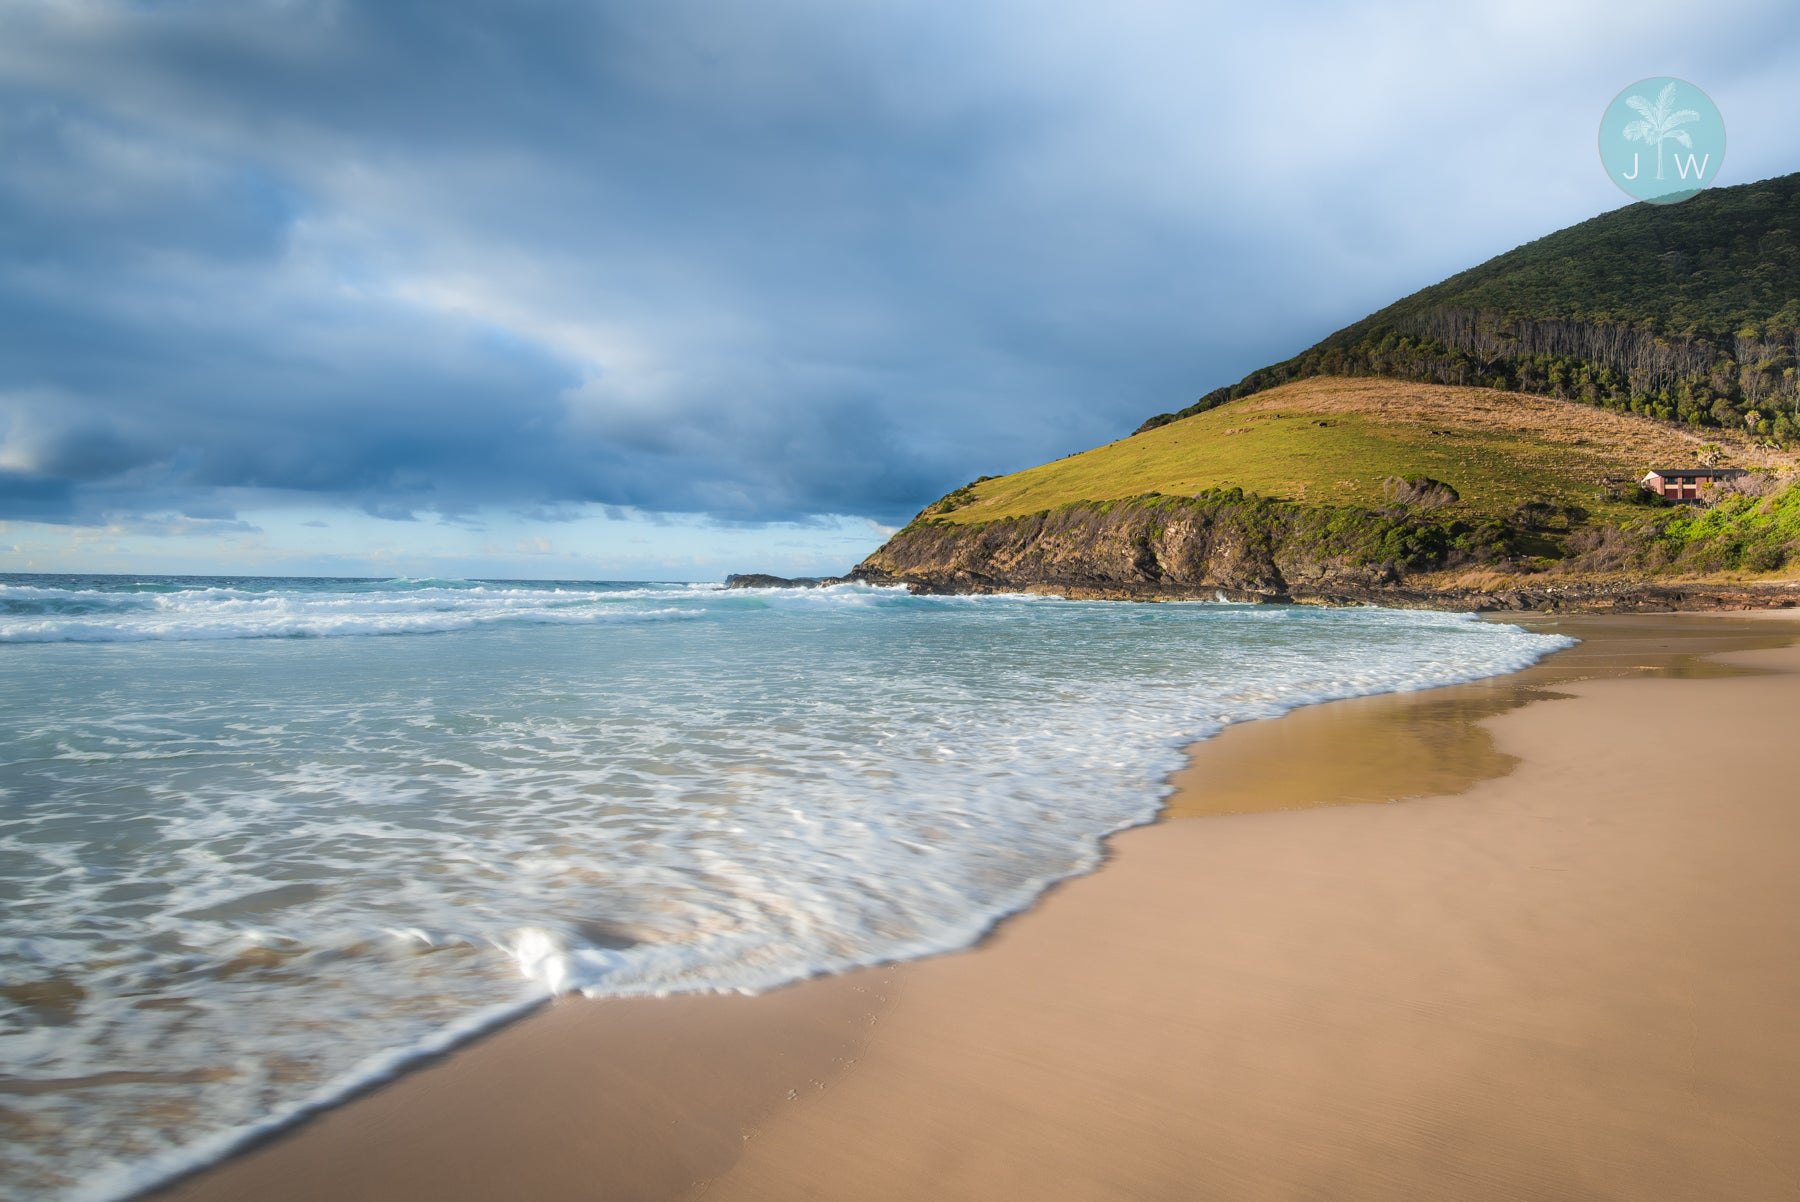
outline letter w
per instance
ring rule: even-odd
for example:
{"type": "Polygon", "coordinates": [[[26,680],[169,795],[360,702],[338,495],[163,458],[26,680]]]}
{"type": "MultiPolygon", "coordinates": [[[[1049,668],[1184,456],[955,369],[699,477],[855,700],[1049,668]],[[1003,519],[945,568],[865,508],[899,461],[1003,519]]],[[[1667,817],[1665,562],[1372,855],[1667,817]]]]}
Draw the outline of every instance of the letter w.
{"type": "Polygon", "coordinates": [[[1695,166],[1695,156],[1687,154],[1685,164],[1681,155],[1675,156],[1679,177],[1683,180],[1689,179],[1689,171],[1692,170],[1695,179],[1703,178],[1706,167],[1710,159],[1710,153],[1701,157],[1698,167],[1695,166]]]}

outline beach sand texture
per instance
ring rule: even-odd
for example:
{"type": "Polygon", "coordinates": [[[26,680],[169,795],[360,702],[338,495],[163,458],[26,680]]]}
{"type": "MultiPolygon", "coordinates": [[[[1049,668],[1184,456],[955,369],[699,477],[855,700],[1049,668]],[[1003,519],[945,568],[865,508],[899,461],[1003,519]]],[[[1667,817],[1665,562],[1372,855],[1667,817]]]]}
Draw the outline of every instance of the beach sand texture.
{"type": "Polygon", "coordinates": [[[1523,674],[1430,693],[1339,702],[1236,728],[1197,748],[1169,812],[1190,815],[1116,837],[1105,869],[1065,885],[971,952],[817,981],[765,995],[561,1003],[158,1196],[183,1199],[640,1198],[770,1199],[1783,1198],[1800,1196],[1800,658],[1791,616],[1547,619],[1589,641],[1523,674]]]}

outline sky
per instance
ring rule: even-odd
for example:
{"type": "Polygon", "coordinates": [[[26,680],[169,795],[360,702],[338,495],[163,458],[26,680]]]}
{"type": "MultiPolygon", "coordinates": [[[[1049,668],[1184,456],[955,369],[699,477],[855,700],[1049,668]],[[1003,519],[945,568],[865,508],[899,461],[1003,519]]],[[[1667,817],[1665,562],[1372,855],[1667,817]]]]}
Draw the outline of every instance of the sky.
{"type": "Polygon", "coordinates": [[[1104,443],[1455,271],[1628,201],[1605,176],[1595,147],[1599,116],[1622,87],[1667,74],[1702,86],[1724,113],[1730,143],[1718,186],[1800,170],[1792,85],[1800,76],[1800,7],[1787,0],[1691,3],[1334,4],[1020,0],[0,0],[0,571],[710,580],[734,571],[842,573],[945,491],[1104,443]]]}

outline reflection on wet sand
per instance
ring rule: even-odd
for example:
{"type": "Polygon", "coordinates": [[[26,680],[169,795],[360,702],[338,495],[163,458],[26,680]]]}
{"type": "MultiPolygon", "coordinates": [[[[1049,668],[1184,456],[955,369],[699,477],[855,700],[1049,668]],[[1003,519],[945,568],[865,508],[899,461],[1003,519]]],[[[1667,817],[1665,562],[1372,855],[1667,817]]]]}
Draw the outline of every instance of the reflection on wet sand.
{"type": "Polygon", "coordinates": [[[1794,642],[1791,625],[1759,619],[1673,614],[1632,616],[1574,616],[1508,619],[1535,632],[1565,634],[1585,641],[1524,671],[1475,683],[1416,693],[1383,695],[1302,708],[1281,719],[1236,725],[1199,747],[1204,761],[1177,774],[1165,818],[1201,817],[1347,804],[1384,803],[1408,798],[1454,794],[1509,772],[1517,760],[1498,751],[1482,720],[1530,704],[1562,698],[1556,687],[1580,681],[1634,676],[1697,679],[1755,674],[1759,671],[1706,658],[1721,653],[1770,649],[1794,642]],[[1604,638],[1589,639],[1603,628],[1604,638]]]}

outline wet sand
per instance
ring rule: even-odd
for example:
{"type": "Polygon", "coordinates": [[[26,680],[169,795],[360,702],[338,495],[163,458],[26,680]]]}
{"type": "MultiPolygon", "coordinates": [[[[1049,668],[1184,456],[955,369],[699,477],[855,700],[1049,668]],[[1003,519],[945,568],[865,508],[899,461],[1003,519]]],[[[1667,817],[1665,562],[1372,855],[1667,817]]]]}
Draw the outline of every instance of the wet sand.
{"type": "Polygon", "coordinates": [[[1105,869],[1064,886],[969,953],[812,982],[766,995],[561,1003],[158,1196],[178,1199],[801,1198],[1773,1198],[1800,1196],[1800,755],[1800,653],[1791,615],[1542,619],[1589,641],[1522,674],[1428,693],[1340,702],[1234,728],[1195,749],[1163,823],[1117,837],[1105,869]]]}

